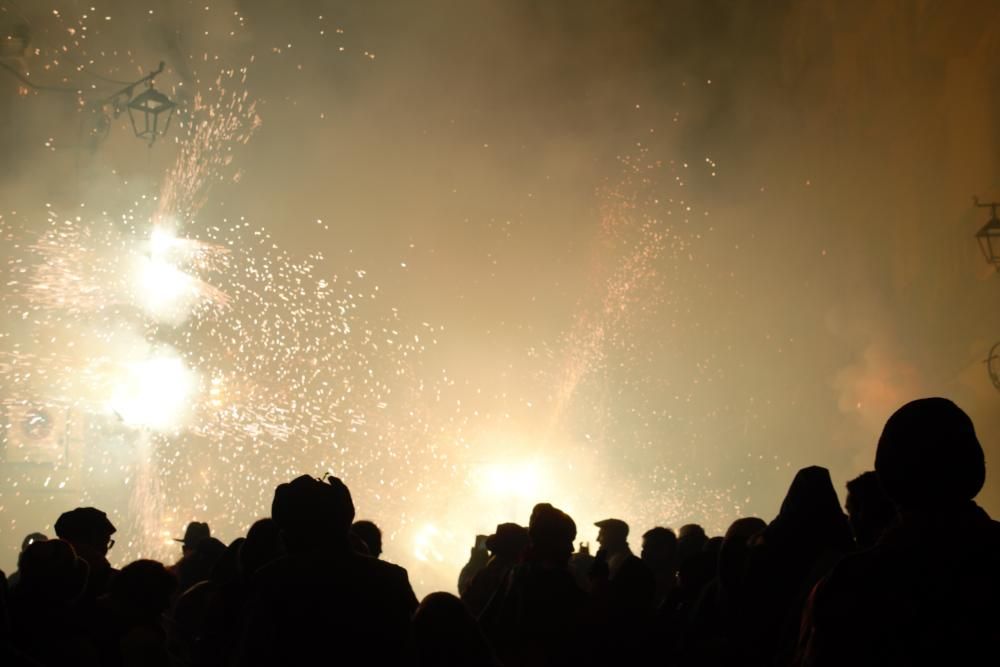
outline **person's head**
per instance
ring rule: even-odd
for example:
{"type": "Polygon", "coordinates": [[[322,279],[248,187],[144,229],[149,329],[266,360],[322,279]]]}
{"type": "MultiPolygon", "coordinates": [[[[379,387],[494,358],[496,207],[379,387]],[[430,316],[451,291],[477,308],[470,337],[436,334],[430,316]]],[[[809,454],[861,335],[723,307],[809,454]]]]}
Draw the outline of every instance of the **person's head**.
{"type": "Polygon", "coordinates": [[[98,562],[105,560],[109,549],[113,546],[114,542],[111,536],[116,532],[116,528],[110,521],[105,513],[93,507],[82,507],[63,513],[57,520],[54,527],[57,536],[73,545],[75,552],[93,567],[98,562]]]}
{"type": "Polygon", "coordinates": [[[368,550],[369,555],[374,558],[379,558],[382,552],[382,535],[381,531],[375,523],[369,520],[360,520],[353,523],[351,530],[352,533],[364,542],[368,550]]]}
{"type": "Polygon", "coordinates": [[[706,541],[703,547],[703,551],[710,554],[713,558],[717,558],[725,539],[721,536],[713,536],[706,541]]]}
{"type": "Polygon", "coordinates": [[[125,566],[110,583],[110,598],[128,611],[129,617],[134,620],[142,622],[154,621],[169,608],[172,596],[178,585],[176,577],[159,562],[151,560],[138,560],[125,566]]]}
{"type": "Polygon", "coordinates": [[[678,567],[686,560],[696,554],[701,553],[708,538],[703,528],[698,524],[685,524],[678,530],[678,541],[676,557],[676,563],[678,567]]]}
{"type": "Polygon", "coordinates": [[[18,566],[20,577],[18,588],[19,593],[30,596],[41,603],[64,604],[72,601],[79,597],[85,590],[88,578],[89,568],[86,562],[78,557],[72,545],[67,541],[60,539],[35,541],[26,547],[19,555],[18,566]]]}
{"type": "Polygon", "coordinates": [[[981,489],[985,481],[985,467],[984,454],[970,417],[952,401],[942,398],[925,398],[910,402],[898,409],[886,422],[877,446],[875,468],[885,492],[901,511],[926,512],[955,507],[972,500],[981,489]]]}
{"type": "Polygon", "coordinates": [[[29,534],[24,538],[22,542],[20,551],[22,552],[31,544],[35,542],[45,541],[48,539],[46,535],[36,532],[34,532],[29,534]]]}
{"type": "Polygon", "coordinates": [[[208,523],[192,521],[187,526],[183,538],[175,538],[175,541],[182,543],[182,552],[185,557],[189,556],[201,541],[212,536],[210,530],[208,523]]]}
{"type": "Polygon", "coordinates": [[[691,540],[702,541],[707,540],[707,536],[703,527],[698,524],[693,523],[681,525],[677,535],[679,540],[691,540]]]}
{"type": "Polygon", "coordinates": [[[327,545],[347,548],[348,537],[355,513],[350,492],[340,479],[330,476],[324,481],[303,474],[291,482],[282,484],[276,488],[272,505],[272,517],[281,532],[286,549],[292,554],[327,545]]]}
{"type": "Polygon", "coordinates": [[[671,529],[663,527],[654,527],[643,534],[641,554],[641,559],[648,564],[656,568],[671,567],[674,562],[677,546],[677,537],[671,529]]]}
{"type": "Polygon", "coordinates": [[[768,525],[763,519],[756,517],[746,517],[735,520],[727,530],[718,557],[718,573],[721,585],[733,591],[742,581],[746,563],[750,553],[753,539],[764,531],[768,525]]]}
{"type": "Polygon", "coordinates": [[[534,506],[529,522],[528,530],[533,558],[537,560],[561,567],[566,565],[573,552],[573,542],[576,536],[576,525],[572,518],[560,510],[547,503],[541,503],[534,506]]]}
{"type": "Polygon", "coordinates": [[[608,552],[616,552],[624,550],[628,547],[627,540],[629,532],[629,527],[627,523],[619,519],[609,518],[594,523],[599,529],[597,541],[601,548],[608,552]]]}
{"type": "Polygon", "coordinates": [[[847,482],[847,497],[845,501],[845,507],[855,540],[860,547],[865,548],[873,546],[878,540],[883,532],[896,518],[896,507],[886,494],[876,471],[868,471],[847,482]]]}
{"type": "Polygon", "coordinates": [[[284,551],[278,528],[274,521],[269,518],[263,518],[255,522],[250,528],[239,552],[239,564],[241,572],[244,578],[250,577],[259,569],[268,563],[282,556],[284,551]]]}
{"type": "Polygon", "coordinates": [[[831,515],[842,516],[839,502],[828,469],[820,466],[807,466],[797,472],[781,505],[780,514],[789,517],[800,518],[806,521],[831,515]]]}
{"type": "Polygon", "coordinates": [[[229,544],[221,556],[215,564],[210,575],[211,580],[220,584],[224,584],[239,580],[240,576],[239,558],[242,547],[246,540],[244,537],[238,537],[229,544]]]}
{"type": "Polygon", "coordinates": [[[853,539],[847,517],[843,511],[828,469],[820,466],[808,466],[797,471],[782,502],[778,515],[769,525],[762,538],[764,542],[780,548],[793,548],[800,554],[817,553],[830,550],[836,551],[847,550],[853,547],[853,539]]]}
{"type": "Polygon", "coordinates": [[[474,666],[495,664],[492,660],[492,652],[477,622],[460,599],[447,592],[435,592],[425,597],[413,615],[411,626],[417,655],[417,663],[421,665],[465,665],[474,666]]]}
{"type": "Polygon", "coordinates": [[[485,544],[487,550],[495,556],[508,560],[516,560],[527,547],[530,541],[528,529],[515,523],[497,524],[496,530],[493,534],[486,537],[485,544]]]}
{"type": "Polygon", "coordinates": [[[745,517],[736,520],[729,526],[724,537],[724,542],[732,542],[742,544],[749,544],[753,538],[765,530],[767,526],[766,522],[762,519],[758,517],[745,517]]]}

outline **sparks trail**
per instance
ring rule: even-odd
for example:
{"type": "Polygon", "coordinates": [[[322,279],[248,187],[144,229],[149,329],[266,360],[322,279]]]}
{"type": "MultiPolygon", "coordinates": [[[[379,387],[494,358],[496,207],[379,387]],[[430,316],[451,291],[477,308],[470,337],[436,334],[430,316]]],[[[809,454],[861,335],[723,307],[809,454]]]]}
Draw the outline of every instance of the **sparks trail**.
{"type": "Polygon", "coordinates": [[[164,181],[159,198],[159,208],[153,219],[158,225],[170,219],[191,220],[207,200],[211,183],[221,179],[224,169],[230,166],[234,157],[232,151],[233,145],[247,143],[262,122],[256,111],[256,102],[249,100],[247,91],[243,87],[246,83],[248,68],[226,70],[217,77],[213,88],[214,100],[208,101],[200,93],[196,94],[188,118],[182,125],[187,128],[187,137],[181,144],[177,160],[164,181]]]}
{"type": "Polygon", "coordinates": [[[668,250],[683,244],[682,237],[674,233],[664,217],[675,212],[660,205],[659,176],[664,166],[661,161],[647,161],[645,149],[638,157],[627,156],[620,159],[624,173],[621,181],[601,187],[597,193],[600,204],[600,232],[596,244],[590,275],[595,276],[595,293],[599,295],[597,304],[582,303],[573,327],[566,337],[567,359],[564,364],[554,402],[553,425],[558,424],[581,383],[589,376],[601,371],[612,348],[627,349],[642,319],[637,310],[648,313],[655,310],[661,297],[659,293],[660,263],[668,250]]]}
{"type": "Polygon", "coordinates": [[[24,240],[8,263],[3,300],[12,321],[24,322],[15,332],[0,332],[0,373],[14,396],[42,404],[73,406],[87,423],[131,443],[127,451],[104,457],[96,474],[114,475],[115,466],[132,491],[130,505],[138,536],[115,556],[124,558],[169,556],[165,535],[177,533],[184,518],[162,497],[185,498],[186,510],[216,519],[220,526],[241,524],[258,499],[243,496],[251,469],[260,489],[270,489],[291,473],[322,468],[350,472],[360,491],[367,483],[397,485],[402,478],[383,472],[380,460],[417,461],[419,441],[403,437],[413,430],[396,424],[390,407],[415,399],[410,383],[421,382],[412,365],[425,346],[394,308],[382,307],[378,288],[361,270],[344,276],[320,274],[321,255],[298,260],[276,246],[268,233],[245,222],[220,227],[195,220],[214,183],[226,177],[233,158],[232,146],[247,142],[260,121],[242,87],[247,71],[224,71],[210,91],[216,101],[197,95],[187,134],[157,199],[141,199],[120,215],[65,217],[50,209],[47,229],[34,236],[0,219],[2,235],[24,240]]]}

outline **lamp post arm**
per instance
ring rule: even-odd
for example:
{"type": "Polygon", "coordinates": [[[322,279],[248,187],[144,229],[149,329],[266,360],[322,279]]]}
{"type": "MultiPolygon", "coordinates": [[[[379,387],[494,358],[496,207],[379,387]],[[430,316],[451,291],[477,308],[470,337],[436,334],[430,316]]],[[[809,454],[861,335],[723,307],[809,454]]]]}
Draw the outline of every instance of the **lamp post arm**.
{"type": "Polygon", "coordinates": [[[983,203],[979,201],[978,197],[974,196],[973,201],[975,206],[981,208],[990,208],[992,218],[997,219],[997,207],[1000,206],[1000,202],[993,202],[983,203]]]}
{"type": "Polygon", "coordinates": [[[79,93],[82,91],[75,88],[68,88],[38,84],[33,82],[25,75],[7,63],[0,61],[0,68],[2,68],[10,73],[25,85],[35,90],[41,91],[52,92],[79,93]]]}
{"type": "Polygon", "coordinates": [[[158,66],[155,70],[150,72],[145,76],[129,84],[110,95],[96,102],[94,106],[99,108],[105,105],[113,103],[116,99],[122,96],[131,97],[132,89],[145,83],[150,83],[157,76],[162,73],[165,67],[165,62],[161,60],[158,66]]]}

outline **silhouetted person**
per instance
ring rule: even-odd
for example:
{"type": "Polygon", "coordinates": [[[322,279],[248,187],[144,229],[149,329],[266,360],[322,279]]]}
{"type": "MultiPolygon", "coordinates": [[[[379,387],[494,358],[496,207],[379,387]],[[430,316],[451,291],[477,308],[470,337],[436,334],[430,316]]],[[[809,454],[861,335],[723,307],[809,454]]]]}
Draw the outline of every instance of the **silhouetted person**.
{"type": "Polygon", "coordinates": [[[674,532],[668,528],[662,527],[655,527],[643,533],[643,538],[640,557],[653,573],[656,586],[656,591],[653,604],[656,609],[660,607],[675,584],[675,562],[677,547],[677,538],[674,532]]]}
{"type": "Polygon", "coordinates": [[[421,602],[412,619],[412,631],[418,667],[496,667],[500,665],[475,619],[461,600],[446,592],[437,592],[429,595],[421,602]]]}
{"type": "Polygon", "coordinates": [[[9,605],[7,580],[4,573],[0,570],[0,663],[6,667],[31,667],[39,664],[14,647],[13,643],[11,621],[9,605]]]}
{"type": "Polygon", "coordinates": [[[248,581],[260,568],[286,554],[280,536],[280,531],[271,517],[257,520],[250,528],[239,552],[239,567],[243,581],[248,581]]]}
{"type": "Polygon", "coordinates": [[[632,663],[645,648],[641,640],[647,631],[656,592],[655,576],[642,560],[634,555],[628,545],[629,526],[623,520],[611,518],[596,522],[599,529],[597,540],[600,546],[592,570],[592,594],[595,611],[606,626],[602,637],[593,639],[594,650],[600,662],[632,663]]]}
{"type": "Polygon", "coordinates": [[[875,544],[884,532],[896,519],[896,509],[891,499],[887,496],[875,471],[868,471],[847,483],[847,495],[845,507],[856,543],[862,549],[869,548],[875,544]]]}
{"type": "Polygon", "coordinates": [[[677,533],[678,539],[676,566],[679,568],[682,563],[689,557],[702,552],[705,544],[709,540],[702,526],[695,524],[684,524],[677,533]]]}
{"type": "Polygon", "coordinates": [[[736,636],[737,613],[743,601],[743,583],[745,571],[753,540],[768,527],[762,519],[755,517],[737,519],[728,528],[718,553],[715,577],[703,589],[693,611],[685,648],[685,663],[693,664],[740,665],[744,651],[740,645],[734,643],[736,636]]]}
{"type": "MultiPolygon", "coordinates": [[[[246,596],[239,563],[240,553],[246,538],[236,538],[217,558],[206,576],[187,588],[176,600],[170,614],[168,648],[173,661],[188,665],[219,665],[228,663],[227,652],[239,637],[239,618],[246,596]]],[[[192,553],[183,562],[192,567],[209,551],[217,550],[215,538],[208,538],[200,542],[192,553]]],[[[206,561],[201,567],[210,564],[206,561]]]]}
{"type": "Polygon", "coordinates": [[[703,551],[709,554],[714,558],[717,559],[721,550],[724,540],[724,536],[713,536],[708,539],[703,546],[703,551]]]}
{"type": "Polygon", "coordinates": [[[10,640],[11,630],[8,597],[8,590],[9,592],[8,580],[4,572],[0,569],[0,649],[7,646],[10,640]]]}
{"type": "Polygon", "coordinates": [[[201,541],[211,537],[211,533],[209,525],[203,522],[192,521],[187,525],[183,538],[174,538],[174,542],[179,542],[182,546],[182,558],[191,554],[201,541]]]}
{"type": "MultiPolygon", "coordinates": [[[[48,540],[47,536],[41,533],[34,532],[29,534],[23,539],[19,553],[22,553],[31,544],[35,542],[48,540]]],[[[7,579],[7,588],[10,589],[16,587],[20,578],[20,574],[18,570],[15,570],[7,579]]]]}
{"type": "Polygon", "coordinates": [[[63,513],[57,520],[54,527],[57,536],[71,544],[77,556],[87,563],[89,572],[87,587],[84,597],[84,604],[92,604],[97,597],[109,591],[111,582],[117,571],[110,564],[107,558],[107,554],[114,544],[112,536],[117,530],[104,512],[92,507],[82,507],[63,513]]]}
{"type": "MultiPolygon", "coordinates": [[[[182,556],[169,568],[180,580],[186,578],[181,575],[182,568],[190,571],[190,567],[185,567],[185,562],[194,551],[200,542],[211,537],[209,524],[202,522],[192,521],[187,525],[183,538],[174,538],[174,541],[181,544],[182,556]]],[[[178,590],[178,594],[182,593],[191,585],[197,581],[191,581],[190,577],[186,577],[187,581],[181,581],[181,585],[178,590]]]]}
{"type": "Polygon", "coordinates": [[[512,569],[505,584],[493,597],[480,620],[500,659],[508,667],[527,665],[576,665],[587,649],[583,645],[582,616],[587,600],[586,594],[577,587],[568,566],[576,533],[576,524],[568,515],[549,504],[543,503],[534,506],[528,526],[530,543],[521,563],[512,569]]]}
{"type": "Polygon", "coordinates": [[[379,558],[382,552],[382,532],[374,522],[366,520],[355,521],[351,528],[352,533],[363,541],[367,547],[368,553],[372,558],[379,558]]]}
{"type": "Polygon", "coordinates": [[[213,570],[226,551],[226,546],[216,538],[208,537],[198,541],[195,547],[190,551],[176,564],[175,569],[178,582],[178,592],[183,593],[196,584],[209,579],[213,570]]]}
{"type": "Polygon", "coordinates": [[[330,476],[326,482],[304,475],[275,489],[271,515],[280,530],[288,554],[259,569],[254,577],[253,590],[245,610],[246,618],[238,659],[241,665],[310,664],[326,663],[395,665],[401,662],[412,614],[418,605],[403,568],[353,552],[348,537],[354,517],[354,506],[348,488],[338,479],[330,476]]]}
{"type": "Polygon", "coordinates": [[[529,542],[528,529],[514,523],[505,523],[497,525],[496,532],[486,538],[485,545],[491,556],[485,567],[475,574],[461,597],[473,616],[478,616],[485,608],[487,604],[506,577],[511,568],[518,563],[529,542]]]}
{"type": "Polygon", "coordinates": [[[598,563],[606,563],[606,575],[613,608],[613,614],[631,619],[651,612],[655,591],[655,582],[652,571],[637,557],[632,553],[627,541],[629,530],[627,523],[618,519],[605,519],[594,524],[599,528],[597,540],[600,546],[596,559],[598,563]]]}
{"type": "Polygon", "coordinates": [[[717,560],[711,552],[703,550],[687,556],[678,566],[676,584],[667,597],[658,614],[657,625],[659,629],[657,640],[665,651],[672,656],[683,656],[687,651],[686,640],[692,630],[692,625],[696,606],[703,593],[717,573],[717,560]]]}
{"type": "Polygon", "coordinates": [[[594,563],[595,557],[590,551],[589,543],[584,542],[580,542],[579,549],[571,555],[569,563],[570,572],[573,576],[576,583],[579,588],[589,594],[591,590],[591,584],[590,573],[594,563]]]}
{"type": "Polygon", "coordinates": [[[740,622],[739,645],[747,651],[746,664],[786,664],[794,654],[801,614],[812,587],[845,554],[853,549],[853,539],[847,519],[842,510],[827,469],[815,465],[798,471],[786,495],[778,515],[763,532],[749,554],[740,622]]]}
{"type": "Polygon", "coordinates": [[[955,665],[994,664],[1000,655],[1000,528],[973,500],[985,483],[985,457],[970,419],[957,405],[941,397],[908,402],[889,418],[879,439],[874,466],[886,493],[898,507],[898,521],[886,531],[874,547],[845,558],[815,589],[803,623],[799,664],[810,667],[833,665],[955,665]]]}
{"type": "Polygon", "coordinates": [[[10,605],[13,644],[25,655],[44,665],[98,665],[98,654],[83,624],[91,612],[89,606],[85,615],[79,606],[87,590],[88,564],[76,554],[71,544],[61,539],[33,542],[20,555],[18,564],[21,577],[19,585],[11,592],[10,605]]]}
{"type": "Polygon", "coordinates": [[[470,555],[469,559],[460,571],[458,579],[458,590],[460,595],[464,594],[473,578],[477,573],[485,567],[489,560],[489,552],[486,546],[487,535],[476,535],[475,543],[470,550],[470,555]]]}
{"type": "Polygon", "coordinates": [[[150,560],[139,560],[124,566],[111,584],[110,593],[99,600],[96,614],[92,622],[92,632],[101,657],[101,664],[106,667],[166,667],[169,663],[166,647],[166,635],[162,626],[162,614],[168,609],[177,584],[176,576],[160,563],[150,560]]]}

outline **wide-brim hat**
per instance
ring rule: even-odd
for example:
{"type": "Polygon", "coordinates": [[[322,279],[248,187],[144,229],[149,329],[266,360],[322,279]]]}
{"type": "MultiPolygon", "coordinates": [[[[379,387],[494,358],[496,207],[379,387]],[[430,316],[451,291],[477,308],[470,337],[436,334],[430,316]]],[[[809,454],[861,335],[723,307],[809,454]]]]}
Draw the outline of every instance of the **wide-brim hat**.
{"type": "Polygon", "coordinates": [[[190,522],[187,527],[183,538],[174,538],[174,541],[181,543],[187,547],[193,547],[203,540],[211,537],[210,529],[208,524],[203,522],[190,522]]]}
{"type": "Polygon", "coordinates": [[[504,523],[497,525],[495,532],[487,537],[485,543],[487,550],[494,553],[498,552],[516,554],[524,550],[529,544],[528,529],[515,523],[504,523]]]}

